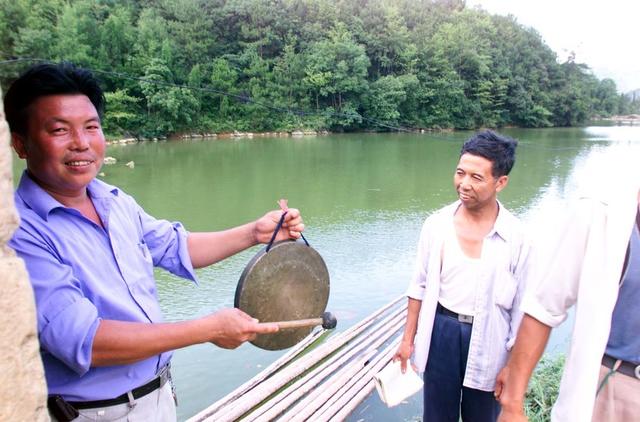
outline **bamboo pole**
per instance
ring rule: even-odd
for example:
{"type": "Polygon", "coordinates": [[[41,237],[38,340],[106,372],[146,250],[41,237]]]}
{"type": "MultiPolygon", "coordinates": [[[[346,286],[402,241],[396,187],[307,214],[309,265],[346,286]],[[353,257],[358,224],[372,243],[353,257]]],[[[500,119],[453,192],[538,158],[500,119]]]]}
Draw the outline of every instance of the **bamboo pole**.
{"type": "MultiPolygon", "coordinates": [[[[324,412],[347,393],[359,380],[368,375],[381,359],[385,357],[382,353],[378,353],[375,357],[370,360],[367,366],[361,368],[354,374],[343,382],[337,382],[320,390],[319,393],[313,396],[308,404],[308,409],[313,412],[309,413],[304,410],[298,412],[293,408],[288,410],[284,417],[280,420],[285,421],[295,421],[304,420],[313,414],[313,419],[317,419],[324,412]],[[303,420],[298,416],[306,416],[303,420]]],[[[393,344],[398,345],[397,339],[393,339],[393,344]]]]}
{"type": "Polygon", "coordinates": [[[366,357],[365,361],[358,360],[356,364],[350,364],[346,369],[336,374],[322,384],[311,393],[297,403],[291,408],[287,409],[286,413],[278,420],[279,422],[296,421],[304,421],[320,407],[322,403],[332,396],[340,387],[348,382],[348,380],[354,377],[368,365],[370,364],[370,360],[378,350],[370,350],[362,356],[366,357]]]}
{"type": "Polygon", "coordinates": [[[249,390],[263,381],[289,362],[327,331],[324,330],[317,330],[311,333],[291,349],[254,377],[214,403],[197,414],[188,419],[187,422],[199,422],[210,416],[229,403],[239,398],[249,390]]]}
{"type": "MultiPolygon", "coordinates": [[[[363,368],[367,366],[371,358],[379,351],[376,349],[370,349],[353,358],[342,372],[344,373],[340,378],[352,376],[363,368]]],[[[274,420],[277,415],[283,411],[281,410],[286,410],[288,415],[293,410],[285,408],[290,404],[286,403],[284,407],[279,410],[274,411],[270,414],[266,413],[262,414],[255,422],[261,422],[274,420]],[[276,416],[273,416],[274,412],[276,416]]],[[[333,380],[333,377],[329,378],[323,383],[312,391],[324,391],[326,384],[330,384],[333,380]]],[[[299,405],[303,401],[298,401],[295,406],[297,412],[305,407],[299,405]]],[[[285,418],[279,418],[278,421],[285,421],[289,419],[285,417],[285,418]]],[[[315,409],[312,409],[311,412],[312,414],[315,409]]]]}
{"type": "MultiPolygon", "coordinates": [[[[284,385],[302,373],[309,369],[318,362],[345,344],[370,326],[376,318],[398,303],[403,298],[401,297],[384,306],[374,313],[340,335],[334,337],[324,344],[320,346],[311,353],[299,359],[294,364],[275,374],[265,382],[259,384],[234,403],[211,414],[204,420],[209,421],[233,421],[243,415],[275,392],[284,385]]],[[[400,311],[394,311],[394,314],[402,313],[406,307],[406,303],[400,311]]]]}
{"type": "Polygon", "coordinates": [[[342,393],[338,392],[333,396],[339,398],[333,402],[323,405],[313,416],[313,420],[318,422],[327,421],[342,420],[371,392],[370,388],[364,395],[359,394],[363,388],[367,388],[368,385],[374,386],[373,379],[373,375],[377,373],[390,361],[398,347],[401,337],[398,337],[385,349],[362,375],[358,380],[342,393]],[[342,409],[348,407],[352,410],[343,414],[342,409]]]}
{"type": "MultiPolygon", "coordinates": [[[[375,368],[372,368],[370,374],[362,378],[351,390],[345,397],[349,399],[345,404],[341,403],[334,407],[332,411],[327,413],[334,413],[325,420],[328,421],[343,420],[354,411],[361,402],[372,392],[375,387],[375,383],[373,379],[373,375],[381,370],[391,358],[396,350],[393,350],[386,354],[385,357],[379,361],[375,368]]],[[[318,418],[318,422],[322,419],[318,418]]]]}
{"type": "MultiPolygon", "coordinates": [[[[374,367],[383,356],[383,354],[381,354],[372,360],[367,368],[363,368],[356,376],[343,386],[319,408],[313,416],[313,419],[323,420],[322,419],[321,415],[331,407],[333,403],[338,401],[343,404],[346,402],[345,395],[354,384],[370,370],[374,367]]],[[[401,337],[399,336],[393,340],[396,350],[401,337]]],[[[406,306],[404,306],[402,311],[406,311],[406,306]]],[[[372,373],[376,373],[380,370],[378,369],[372,373]]],[[[403,316],[406,316],[406,312],[403,312],[403,316]]],[[[325,421],[329,419],[325,417],[325,421]]]]}
{"type": "Polygon", "coordinates": [[[359,372],[344,384],[327,399],[318,405],[315,411],[313,418],[321,421],[324,415],[326,420],[325,412],[333,407],[335,403],[341,400],[346,403],[346,395],[357,382],[365,376],[370,370],[383,356],[380,354],[371,360],[366,368],[361,368],[359,372]]]}
{"type": "MultiPolygon", "coordinates": [[[[353,331],[359,330],[363,325],[369,325],[376,318],[381,315],[388,310],[402,301],[406,296],[403,295],[395,299],[391,302],[385,305],[349,329],[342,333],[342,336],[353,331]]],[[[404,307],[406,307],[408,303],[404,302],[404,307]]]]}
{"type": "MultiPolygon", "coordinates": [[[[322,380],[328,377],[343,365],[351,360],[359,353],[368,348],[376,348],[383,344],[388,338],[387,331],[377,331],[376,333],[346,352],[338,354],[332,357],[320,367],[316,368],[282,392],[276,397],[261,406],[257,409],[245,419],[248,422],[254,421],[259,422],[264,422],[269,421],[276,417],[280,414],[319,384],[322,380]]],[[[393,334],[404,322],[397,317],[391,322],[396,329],[390,331],[389,335],[393,334]]]]}
{"type": "MultiPolygon", "coordinates": [[[[332,378],[337,378],[334,380],[330,380],[322,384],[322,388],[319,388],[309,394],[297,403],[292,408],[288,409],[286,415],[280,420],[287,421],[287,420],[300,422],[306,420],[314,413],[343,386],[353,379],[358,378],[369,372],[371,367],[381,358],[378,352],[375,358],[370,359],[368,365],[353,369],[348,367],[340,373],[335,374],[332,378]]],[[[396,324],[387,334],[376,343],[375,347],[379,347],[397,332],[401,328],[402,324],[396,324]]]]}
{"type": "MultiPolygon", "coordinates": [[[[376,348],[386,340],[382,338],[372,344],[365,344],[351,351],[337,360],[324,367],[314,371],[292,385],[285,391],[271,401],[263,405],[255,412],[247,418],[247,422],[255,420],[255,422],[265,422],[273,419],[283,412],[306,394],[313,390],[324,379],[330,379],[331,375],[336,373],[339,369],[349,362],[349,366],[354,358],[366,347],[376,348]],[[260,416],[254,419],[251,417],[257,412],[261,412],[260,416]]],[[[320,389],[315,390],[320,392],[320,389]]]]}
{"type": "Polygon", "coordinates": [[[345,420],[360,404],[375,388],[375,384],[373,379],[370,379],[368,383],[343,407],[330,419],[334,421],[337,420],[345,420]]]}
{"type": "MultiPolygon", "coordinates": [[[[359,377],[366,372],[367,368],[362,368],[358,374],[347,382],[346,385],[351,385],[356,382],[359,377]]],[[[389,331],[387,337],[388,338],[392,337],[398,330],[402,328],[402,323],[397,328],[389,331]]],[[[315,396],[317,392],[313,392],[302,400],[307,401],[311,399],[315,396]]],[[[406,316],[406,312],[404,312],[404,307],[401,311],[402,312],[399,316],[402,322],[406,316]]],[[[338,398],[335,395],[327,400],[329,402],[334,401],[338,398]]],[[[344,392],[346,387],[342,384],[339,391],[344,392]]],[[[376,357],[369,363],[369,367],[375,362],[378,357],[376,357]]],[[[295,416],[295,412],[291,413],[294,414],[295,416]]],[[[290,413],[288,410],[287,413],[290,413]]],[[[324,403],[321,405],[325,405],[324,403]]]]}

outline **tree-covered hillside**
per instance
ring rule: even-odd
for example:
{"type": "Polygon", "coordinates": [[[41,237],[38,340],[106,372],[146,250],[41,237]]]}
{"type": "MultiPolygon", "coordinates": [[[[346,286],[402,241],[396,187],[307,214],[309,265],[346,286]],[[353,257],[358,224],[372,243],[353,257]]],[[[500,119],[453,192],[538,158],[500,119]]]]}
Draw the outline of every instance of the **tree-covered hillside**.
{"type": "Polygon", "coordinates": [[[104,127],[111,135],[156,136],[182,132],[261,131],[313,128],[337,131],[436,128],[468,128],[513,125],[532,127],[576,125],[595,115],[604,116],[630,111],[630,100],[619,93],[611,79],[598,80],[586,65],[567,60],[561,63],[535,30],[518,24],[513,18],[488,15],[485,11],[466,8],[463,0],[27,0],[0,0],[0,81],[5,92],[9,81],[34,61],[16,59],[67,60],[97,71],[108,94],[104,127]]]}

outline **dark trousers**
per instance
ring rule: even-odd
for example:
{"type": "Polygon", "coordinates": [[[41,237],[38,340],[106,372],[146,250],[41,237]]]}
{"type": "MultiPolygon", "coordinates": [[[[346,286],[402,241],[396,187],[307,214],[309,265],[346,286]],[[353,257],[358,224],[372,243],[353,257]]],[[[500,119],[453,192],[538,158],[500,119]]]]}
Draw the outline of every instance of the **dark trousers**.
{"type": "Polygon", "coordinates": [[[499,403],[495,399],[493,393],[465,387],[462,385],[466,368],[472,325],[460,322],[455,318],[437,312],[435,318],[429,355],[424,376],[424,407],[423,422],[459,422],[461,415],[464,422],[496,422],[500,409],[499,403]]]}

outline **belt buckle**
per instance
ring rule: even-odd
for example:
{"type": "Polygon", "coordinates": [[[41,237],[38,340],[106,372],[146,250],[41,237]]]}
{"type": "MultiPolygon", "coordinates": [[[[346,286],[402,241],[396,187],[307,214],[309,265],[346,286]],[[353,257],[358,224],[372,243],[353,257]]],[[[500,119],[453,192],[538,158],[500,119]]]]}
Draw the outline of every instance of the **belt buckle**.
{"type": "Polygon", "coordinates": [[[635,377],[640,380],[640,365],[637,365],[634,370],[635,377]]]}
{"type": "Polygon", "coordinates": [[[458,321],[461,322],[471,324],[473,323],[473,316],[458,314],[458,321]]]}

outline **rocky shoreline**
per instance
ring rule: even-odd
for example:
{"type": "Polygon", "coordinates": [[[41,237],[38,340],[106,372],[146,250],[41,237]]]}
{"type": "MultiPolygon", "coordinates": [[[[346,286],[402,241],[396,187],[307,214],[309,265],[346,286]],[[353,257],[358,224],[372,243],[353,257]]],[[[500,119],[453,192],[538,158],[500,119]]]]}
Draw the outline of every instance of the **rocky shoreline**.
{"type": "MultiPolygon", "coordinates": [[[[156,142],[170,140],[194,140],[201,139],[205,140],[224,139],[246,139],[274,137],[286,137],[297,138],[311,136],[321,136],[330,134],[330,132],[325,130],[320,131],[310,130],[296,130],[294,131],[245,132],[238,131],[215,133],[187,133],[177,134],[170,137],[137,138],[131,137],[119,139],[108,139],[107,143],[112,145],[119,144],[126,144],[144,141],[156,142]]],[[[614,122],[620,124],[640,124],[640,114],[631,114],[627,115],[619,115],[608,117],[595,118],[594,120],[607,121],[614,122]]],[[[424,133],[437,131],[444,132],[450,132],[454,129],[420,129],[415,131],[417,133],[424,133]]]]}
{"type": "Polygon", "coordinates": [[[631,114],[627,115],[618,115],[600,119],[600,120],[616,122],[617,123],[621,123],[636,124],[640,124],[640,114],[631,114]]]}
{"type": "MultiPolygon", "coordinates": [[[[242,132],[238,131],[215,133],[188,133],[176,134],[169,137],[137,138],[131,137],[119,139],[108,139],[107,143],[111,145],[120,144],[126,144],[144,141],[154,142],[172,140],[194,140],[201,139],[205,140],[226,139],[242,139],[284,137],[298,138],[316,136],[322,136],[329,135],[331,132],[324,130],[317,131],[315,130],[296,130],[292,131],[279,131],[257,132],[242,132]]],[[[435,128],[433,129],[415,129],[413,133],[447,132],[451,132],[455,129],[445,128],[435,128]]]]}
{"type": "Polygon", "coordinates": [[[127,138],[106,140],[110,144],[126,144],[144,141],[159,142],[157,141],[176,140],[209,139],[237,139],[244,138],[251,139],[255,137],[294,137],[317,136],[328,135],[329,131],[301,130],[294,131],[252,132],[242,132],[238,131],[218,133],[188,133],[180,134],[167,138],[168,137],[140,138],[140,139],[131,137],[127,138]]]}

